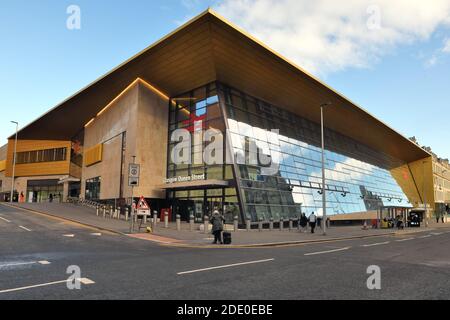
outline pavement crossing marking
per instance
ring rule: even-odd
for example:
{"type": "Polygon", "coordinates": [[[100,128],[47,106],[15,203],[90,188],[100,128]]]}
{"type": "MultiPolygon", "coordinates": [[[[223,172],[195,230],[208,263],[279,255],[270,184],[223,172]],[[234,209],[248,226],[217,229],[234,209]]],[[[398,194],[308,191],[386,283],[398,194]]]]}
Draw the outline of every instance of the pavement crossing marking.
{"type": "Polygon", "coordinates": [[[232,264],[220,266],[211,267],[207,268],[199,269],[188,271],[180,272],[176,274],[178,275],[190,274],[193,273],[207,271],[217,269],[233,267],[238,266],[253,264],[268,262],[274,261],[276,259],[270,258],[272,259],[267,259],[254,261],[239,263],[232,264]]]}
{"type": "Polygon", "coordinates": [[[11,221],[7,219],[0,216],[0,219],[8,223],[12,222],[11,221]]]}
{"type": "Polygon", "coordinates": [[[396,242],[401,242],[413,240],[416,238],[412,237],[414,238],[409,238],[396,240],[396,242]]]}
{"type": "Polygon", "coordinates": [[[303,255],[307,256],[316,255],[330,253],[342,251],[350,249],[352,247],[343,247],[345,248],[341,248],[332,250],[317,252],[309,253],[303,255]]]}
{"type": "Polygon", "coordinates": [[[20,226],[18,227],[29,232],[33,231],[23,226],[20,226]]]}
{"type": "Polygon", "coordinates": [[[370,247],[374,246],[385,245],[390,243],[390,241],[386,241],[386,242],[375,243],[362,245],[362,247],[370,247]]]}
{"type": "Polygon", "coordinates": [[[48,261],[44,260],[40,261],[35,261],[27,262],[9,263],[1,265],[0,264],[0,268],[15,266],[27,265],[38,264],[45,265],[52,264],[48,261]]]}
{"type": "MultiPolygon", "coordinates": [[[[59,284],[66,283],[70,280],[65,280],[57,281],[40,284],[33,285],[16,288],[8,289],[4,290],[0,290],[0,294],[12,292],[25,290],[40,287],[49,286],[59,284]]],[[[86,278],[79,278],[80,283],[84,285],[88,285],[95,284],[95,282],[90,279],[86,278]]]]}

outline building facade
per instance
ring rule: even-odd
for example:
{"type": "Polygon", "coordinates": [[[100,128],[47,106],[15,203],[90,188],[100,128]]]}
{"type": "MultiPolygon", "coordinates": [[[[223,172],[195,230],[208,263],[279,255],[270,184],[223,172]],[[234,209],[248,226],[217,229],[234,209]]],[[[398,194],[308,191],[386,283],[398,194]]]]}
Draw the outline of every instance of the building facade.
{"type": "MultiPolygon", "coordinates": [[[[199,222],[215,208],[221,209],[229,221],[236,215],[243,221],[248,218],[253,221],[297,217],[302,213],[322,212],[320,105],[327,101],[332,103],[325,116],[325,152],[327,213],[333,215],[374,213],[381,207],[412,208],[437,199],[431,174],[433,159],[430,154],[347,99],[213,12],[208,10],[71,97],[20,131],[17,146],[15,188],[18,198],[22,193],[25,201],[48,201],[50,194],[64,202],[70,197],[79,197],[92,200],[130,203],[132,197],[145,196],[156,211],[169,207],[172,215],[180,214],[185,221],[192,215],[199,222]],[[128,183],[128,165],[134,162],[141,165],[139,185],[132,188],[128,183]],[[185,147],[184,133],[190,140],[185,147]]],[[[6,147],[0,149],[0,174],[2,192],[10,191],[14,140],[12,136],[6,147]]]]}

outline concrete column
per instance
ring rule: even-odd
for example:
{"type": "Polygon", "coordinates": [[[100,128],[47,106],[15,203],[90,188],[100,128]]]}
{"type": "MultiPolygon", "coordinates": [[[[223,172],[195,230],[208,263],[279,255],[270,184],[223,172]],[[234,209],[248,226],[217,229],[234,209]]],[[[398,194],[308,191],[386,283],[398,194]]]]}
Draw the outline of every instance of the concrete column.
{"type": "Polygon", "coordinates": [[[206,214],[204,217],[204,233],[207,234],[209,233],[209,218],[206,214]]]}
{"type": "Polygon", "coordinates": [[[248,217],[246,220],[246,230],[249,231],[251,230],[251,221],[248,217]]]}
{"type": "Polygon", "coordinates": [[[178,213],[176,216],[176,225],[177,231],[180,231],[181,229],[181,217],[178,213]]]}
{"type": "Polygon", "coordinates": [[[168,228],[168,213],[166,210],[164,213],[164,224],[165,228],[168,228]]]}
{"type": "Polygon", "coordinates": [[[264,218],[260,217],[258,223],[258,230],[261,232],[263,228],[263,222],[262,224],[263,219],[264,218]]]}
{"type": "Polygon", "coordinates": [[[292,218],[289,218],[289,231],[292,231],[293,229],[293,222],[292,218]]]}
{"type": "Polygon", "coordinates": [[[190,231],[194,231],[195,226],[194,215],[191,214],[189,217],[190,231]]]}
{"type": "Polygon", "coordinates": [[[234,225],[234,231],[237,232],[238,230],[238,216],[235,216],[234,219],[233,223],[234,225]]]}
{"type": "Polygon", "coordinates": [[[269,221],[269,230],[272,231],[273,229],[273,218],[270,218],[269,221]]]}
{"type": "Polygon", "coordinates": [[[283,231],[284,227],[284,219],[282,218],[280,218],[280,223],[279,227],[280,231],[283,231]]]}

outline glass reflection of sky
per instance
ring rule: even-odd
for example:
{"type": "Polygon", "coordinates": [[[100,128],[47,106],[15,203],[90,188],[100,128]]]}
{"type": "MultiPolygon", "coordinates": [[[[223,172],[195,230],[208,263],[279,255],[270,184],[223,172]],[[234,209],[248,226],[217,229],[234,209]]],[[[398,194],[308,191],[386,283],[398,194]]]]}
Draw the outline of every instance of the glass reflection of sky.
{"type": "MultiPolygon", "coordinates": [[[[249,137],[264,154],[270,154],[273,160],[279,163],[279,175],[287,181],[292,187],[292,194],[294,202],[302,205],[302,210],[308,214],[314,211],[321,215],[322,197],[319,191],[321,187],[321,148],[317,147],[296,139],[281,135],[232,119],[228,119],[234,153],[242,155],[245,153],[245,137],[249,137]]],[[[365,201],[381,201],[384,206],[409,206],[407,197],[403,193],[401,189],[389,172],[389,171],[370,164],[326,149],[325,156],[327,195],[327,213],[334,214],[368,211],[365,201]],[[363,199],[362,187],[372,196],[363,199]],[[367,199],[374,197],[380,199],[367,199]]]]}

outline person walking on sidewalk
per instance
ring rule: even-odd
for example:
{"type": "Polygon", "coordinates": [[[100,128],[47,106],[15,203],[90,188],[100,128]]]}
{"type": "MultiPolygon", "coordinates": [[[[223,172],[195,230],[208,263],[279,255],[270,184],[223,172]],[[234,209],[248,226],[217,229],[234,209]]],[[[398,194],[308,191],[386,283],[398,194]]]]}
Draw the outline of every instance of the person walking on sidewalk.
{"type": "Polygon", "coordinates": [[[215,209],[212,216],[211,220],[210,220],[212,224],[212,232],[214,236],[214,240],[213,244],[217,244],[217,242],[218,242],[223,245],[221,234],[223,230],[223,225],[225,221],[224,217],[221,215],[217,209],[215,209]]]}
{"type": "Polygon", "coordinates": [[[311,233],[315,233],[314,232],[316,226],[316,223],[317,219],[313,211],[312,213],[309,217],[309,222],[311,230],[311,233]]]}
{"type": "Polygon", "coordinates": [[[306,233],[306,229],[308,221],[308,220],[305,214],[303,212],[300,218],[300,224],[301,228],[300,231],[303,232],[305,231],[306,233]]]}

